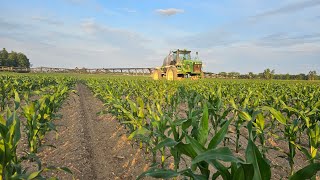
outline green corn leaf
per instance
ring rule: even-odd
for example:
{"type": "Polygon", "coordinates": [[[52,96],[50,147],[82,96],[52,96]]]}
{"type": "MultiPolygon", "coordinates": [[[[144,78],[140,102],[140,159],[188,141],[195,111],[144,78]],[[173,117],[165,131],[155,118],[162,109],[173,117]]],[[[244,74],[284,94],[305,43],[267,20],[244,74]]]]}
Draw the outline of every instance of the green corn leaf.
{"type": "Polygon", "coordinates": [[[217,147],[224,138],[228,131],[228,128],[232,120],[233,119],[231,119],[227,121],[222,127],[215,135],[211,140],[208,146],[208,149],[212,149],[217,147]]]}
{"type": "Polygon", "coordinates": [[[175,171],[163,169],[151,169],[141,174],[137,179],[138,180],[146,176],[149,176],[155,178],[160,178],[167,179],[171,178],[176,177],[180,174],[179,173],[175,171]]]}
{"type": "Polygon", "coordinates": [[[277,120],[282,124],[285,125],[287,124],[287,119],[283,116],[281,112],[274,109],[275,108],[265,106],[265,107],[262,108],[265,110],[271,111],[270,112],[276,119],[277,120]]]}
{"type": "Polygon", "coordinates": [[[242,108],[243,108],[247,107],[250,97],[252,93],[252,91],[249,91],[249,93],[246,97],[242,103],[242,108]]]}
{"type": "MultiPolygon", "coordinates": [[[[215,172],[212,176],[212,180],[214,180],[218,179],[218,177],[222,174],[220,173],[222,172],[219,171],[215,172]]],[[[222,178],[225,179],[227,178],[222,178]]]]}
{"type": "Polygon", "coordinates": [[[198,163],[202,161],[210,162],[212,160],[219,160],[227,162],[241,162],[239,159],[234,156],[228,147],[221,147],[223,148],[211,149],[206,151],[202,153],[201,153],[192,160],[192,164],[194,164],[198,163]]]}
{"type": "Polygon", "coordinates": [[[163,147],[170,147],[174,146],[178,144],[179,143],[170,138],[167,138],[165,139],[158,144],[155,148],[155,150],[159,149],[163,147]]]}
{"type": "Polygon", "coordinates": [[[173,125],[176,126],[180,126],[187,121],[189,120],[187,119],[181,119],[173,121],[173,125]]]}
{"type": "Polygon", "coordinates": [[[0,115],[0,124],[5,125],[6,124],[6,120],[0,115]]]}
{"type": "Polygon", "coordinates": [[[251,121],[252,117],[246,112],[238,110],[240,111],[238,111],[239,113],[239,117],[244,120],[251,121]]]}
{"type": "Polygon", "coordinates": [[[261,130],[264,130],[265,124],[265,120],[262,113],[260,113],[257,115],[256,122],[256,123],[261,130]]]}
{"type": "Polygon", "coordinates": [[[205,151],[206,150],[204,146],[202,145],[196,140],[188,135],[186,135],[186,140],[191,144],[193,149],[194,149],[197,154],[199,154],[205,151]]]}
{"type": "Polygon", "coordinates": [[[15,105],[15,110],[17,110],[19,108],[20,104],[20,99],[19,95],[15,90],[15,97],[14,101],[15,105]]]}
{"type": "Polygon", "coordinates": [[[203,114],[202,118],[200,122],[198,134],[197,139],[202,146],[204,146],[206,144],[209,131],[208,116],[208,110],[207,103],[205,103],[203,109],[203,114]]]}
{"type": "Polygon", "coordinates": [[[208,178],[206,176],[202,175],[194,174],[191,169],[185,169],[187,170],[183,170],[179,172],[181,174],[188,177],[192,178],[194,180],[207,180],[208,178]]]}
{"type": "Polygon", "coordinates": [[[9,130],[7,127],[8,126],[3,125],[5,124],[0,123],[0,133],[2,138],[6,137],[6,135],[9,130]]]}
{"type": "Polygon", "coordinates": [[[150,132],[149,130],[143,127],[141,127],[139,128],[129,135],[128,140],[131,140],[135,137],[139,135],[144,135],[150,132]]]}
{"type": "Polygon", "coordinates": [[[143,118],[145,117],[144,110],[144,103],[142,99],[143,98],[138,97],[137,100],[138,105],[139,103],[139,107],[138,110],[139,108],[138,117],[143,118]]]}
{"type": "Polygon", "coordinates": [[[294,112],[299,115],[300,115],[300,113],[297,109],[290,107],[287,106],[283,108],[286,109],[292,112],[294,112]]]}
{"type": "Polygon", "coordinates": [[[254,170],[254,178],[252,179],[259,180],[270,180],[271,176],[271,171],[270,166],[263,158],[259,150],[251,139],[250,141],[249,139],[248,144],[246,151],[246,159],[247,163],[253,164],[254,170]]]}
{"type": "Polygon", "coordinates": [[[192,119],[188,118],[190,119],[186,119],[188,120],[186,121],[182,124],[182,130],[184,131],[188,129],[192,124],[192,119]]]}
{"type": "MultiPolygon", "coordinates": [[[[187,135],[186,134],[186,139],[190,144],[188,151],[192,152],[194,156],[191,158],[194,158],[199,154],[205,151],[206,150],[204,146],[201,145],[198,141],[187,135]]],[[[208,163],[207,163],[203,161],[203,162],[198,163],[197,165],[199,168],[202,174],[209,176],[210,172],[208,169],[208,163]]],[[[179,149],[180,151],[182,150],[180,149],[179,149]]],[[[194,165],[193,167],[195,167],[194,165]]],[[[183,153],[183,150],[182,151],[183,153]]]]}
{"type": "Polygon", "coordinates": [[[197,152],[194,149],[191,144],[185,144],[181,142],[180,143],[176,145],[176,147],[179,151],[181,153],[191,158],[195,158],[197,156],[197,152]]]}
{"type": "Polygon", "coordinates": [[[30,174],[27,178],[27,180],[32,180],[38,177],[39,175],[40,177],[40,174],[44,171],[42,170],[38,171],[37,171],[30,174]]]}
{"type": "Polygon", "coordinates": [[[233,174],[233,180],[252,180],[254,175],[254,168],[252,164],[246,164],[240,163],[240,167],[236,170],[235,174],[233,174]]]}
{"type": "Polygon", "coordinates": [[[70,174],[74,174],[73,173],[69,168],[65,167],[58,167],[54,166],[50,166],[46,168],[45,167],[44,171],[56,170],[65,172],[70,174]]]}
{"type": "Polygon", "coordinates": [[[228,170],[228,167],[226,167],[221,163],[217,160],[211,160],[210,163],[212,165],[216,168],[219,173],[220,177],[221,175],[223,179],[231,179],[231,175],[228,170]]]}
{"type": "Polygon", "coordinates": [[[135,103],[128,98],[127,99],[127,100],[130,106],[131,110],[131,111],[135,112],[139,111],[138,110],[136,103],[135,103]]]}
{"type": "Polygon", "coordinates": [[[292,175],[289,179],[292,180],[302,180],[311,179],[319,170],[320,172],[320,163],[312,163],[314,164],[310,164],[303,168],[298,171],[292,175]]]}
{"type": "Polygon", "coordinates": [[[233,108],[234,109],[238,109],[235,103],[234,99],[230,99],[230,101],[229,101],[231,105],[233,108]]]}

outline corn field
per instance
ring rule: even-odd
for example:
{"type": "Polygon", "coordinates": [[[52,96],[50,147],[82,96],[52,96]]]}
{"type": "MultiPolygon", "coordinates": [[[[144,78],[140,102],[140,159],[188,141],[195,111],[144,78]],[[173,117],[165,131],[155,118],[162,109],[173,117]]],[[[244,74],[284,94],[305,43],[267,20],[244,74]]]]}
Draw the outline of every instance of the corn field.
{"type": "Polygon", "coordinates": [[[111,114],[126,129],[128,139],[137,144],[151,158],[152,164],[145,172],[141,172],[137,179],[142,179],[146,177],[169,179],[189,179],[260,180],[275,179],[278,167],[274,159],[281,159],[286,161],[286,166],[282,167],[286,173],[282,178],[295,180],[306,179],[315,179],[319,177],[320,163],[320,86],[319,82],[285,81],[225,80],[202,79],[195,81],[188,80],[180,81],[155,81],[145,78],[106,77],[70,76],[36,75],[19,76],[14,75],[0,75],[0,179],[55,179],[55,177],[48,177],[45,172],[57,170],[73,174],[68,167],[42,166],[41,159],[37,157],[38,150],[46,145],[42,143],[48,132],[57,131],[54,120],[59,118],[58,111],[70,93],[76,93],[75,84],[85,84],[104,104],[104,110],[99,114],[111,114]],[[16,152],[23,133],[27,136],[28,149],[24,149],[23,156],[16,152]],[[30,171],[24,164],[36,162],[38,166],[36,171],[30,171]]]}
{"type": "Polygon", "coordinates": [[[320,169],[319,153],[320,137],[320,92],[319,83],[312,83],[273,81],[250,81],[216,80],[183,81],[179,82],[155,81],[136,79],[109,78],[104,80],[90,79],[84,81],[100,99],[105,102],[106,112],[112,113],[129,131],[128,138],[139,143],[141,148],[152,154],[153,164],[148,170],[140,175],[138,179],[148,176],[156,178],[193,179],[271,179],[273,163],[267,159],[271,151],[276,151],[281,155],[277,158],[285,159],[289,168],[285,177],[289,179],[316,179],[316,174],[320,169]],[[296,153],[302,153],[306,161],[302,168],[295,169],[296,153]],[[277,143],[285,144],[281,148],[277,143]],[[240,156],[241,148],[245,152],[240,156]],[[239,140],[244,137],[246,142],[239,140]]]}

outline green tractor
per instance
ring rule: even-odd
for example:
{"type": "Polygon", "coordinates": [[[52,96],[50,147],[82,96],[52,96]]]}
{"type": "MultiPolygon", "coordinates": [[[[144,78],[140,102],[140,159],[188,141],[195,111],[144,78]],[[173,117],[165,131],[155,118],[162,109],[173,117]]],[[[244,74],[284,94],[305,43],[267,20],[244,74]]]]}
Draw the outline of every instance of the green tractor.
{"type": "Polygon", "coordinates": [[[198,59],[198,52],[196,52],[196,56],[193,60],[191,57],[191,51],[185,50],[181,50],[177,49],[179,50],[170,51],[169,55],[164,59],[163,66],[157,68],[153,71],[152,76],[154,80],[159,80],[163,78],[165,78],[168,80],[175,80],[185,78],[191,78],[193,79],[204,78],[204,74],[202,68],[202,63],[203,62],[198,59]]]}

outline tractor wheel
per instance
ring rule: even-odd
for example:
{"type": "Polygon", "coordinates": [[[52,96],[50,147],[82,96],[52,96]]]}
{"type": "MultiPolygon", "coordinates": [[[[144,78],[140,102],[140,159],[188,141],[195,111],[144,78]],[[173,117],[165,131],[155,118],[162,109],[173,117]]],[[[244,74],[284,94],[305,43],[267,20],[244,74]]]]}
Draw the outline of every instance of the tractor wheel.
{"type": "Polygon", "coordinates": [[[160,80],[162,78],[162,74],[161,70],[157,69],[155,69],[152,74],[152,78],[155,80],[160,80]]]}
{"type": "Polygon", "coordinates": [[[174,67],[169,67],[166,72],[166,79],[169,80],[176,80],[177,78],[177,69],[174,67]]]}

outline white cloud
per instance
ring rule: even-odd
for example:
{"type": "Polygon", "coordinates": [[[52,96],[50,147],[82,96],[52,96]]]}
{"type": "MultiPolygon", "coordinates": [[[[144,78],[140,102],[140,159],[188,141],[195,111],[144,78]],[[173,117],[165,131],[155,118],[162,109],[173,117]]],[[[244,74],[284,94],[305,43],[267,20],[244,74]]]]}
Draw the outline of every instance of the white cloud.
{"type": "Polygon", "coordinates": [[[175,15],[179,13],[184,13],[184,10],[180,9],[173,8],[169,8],[167,9],[157,9],[156,12],[162,15],[170,16],[175,15]]]}

